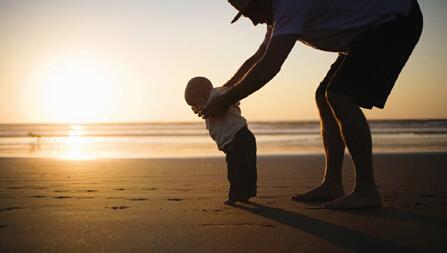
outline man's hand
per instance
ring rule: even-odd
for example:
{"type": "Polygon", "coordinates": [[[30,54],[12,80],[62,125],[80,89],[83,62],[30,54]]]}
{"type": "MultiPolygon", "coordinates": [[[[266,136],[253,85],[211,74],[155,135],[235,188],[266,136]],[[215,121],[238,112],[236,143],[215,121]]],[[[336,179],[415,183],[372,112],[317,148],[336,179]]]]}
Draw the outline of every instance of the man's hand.
{"type": "Polygon", "coordinates": [[[211,117],[216,117],[222,115],[227,111],[230,106],[227,102],[225,98],[225,95],[218,94],[212,98],[203,109],[198,114],[198,116],[203,118],[204,119],[211,117]]]}

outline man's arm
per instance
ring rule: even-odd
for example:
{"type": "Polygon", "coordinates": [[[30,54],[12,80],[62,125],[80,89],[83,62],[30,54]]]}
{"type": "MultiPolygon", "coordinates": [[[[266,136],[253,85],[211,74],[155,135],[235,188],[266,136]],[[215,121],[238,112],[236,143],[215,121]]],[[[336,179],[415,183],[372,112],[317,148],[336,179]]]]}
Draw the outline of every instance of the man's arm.
{"type": "Polygon", "coordinates": [[[207,118],[211,116],[217,116],[222,114],[227,110],[229,106],[251,94],[261,88],[267,83],[280,71],[281,67],[298,39],[298,35],[281,35],[272,38],[264,56],[244,77],[240,82],[223,95],[214,97],[198,115],[204,118],[207,118]]]}
{"type": "Polygon", "coordinates": [[[272,34],[272,26],[268,25],[264,40],[254,55],[247,59],[234,75],[234,76],[222,86],[226,87],[230,88],[237,84],[250,70],[264,55],[270,42],[270,41],[272,34]]]}

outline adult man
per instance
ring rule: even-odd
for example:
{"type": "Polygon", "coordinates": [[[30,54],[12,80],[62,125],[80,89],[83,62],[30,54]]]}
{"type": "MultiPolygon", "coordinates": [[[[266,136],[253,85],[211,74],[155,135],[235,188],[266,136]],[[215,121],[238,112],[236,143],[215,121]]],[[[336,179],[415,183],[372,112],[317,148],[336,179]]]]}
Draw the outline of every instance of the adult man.
{"type": "Polygon", "coordinates": [[[316,100],[320,115],[323,141],[325,149],[325,175],[321,185],[306,193],[295,195],[292,199],[300,201],[315,200],[328,201],[322,205],[327,208],[356,208],[382,206],[382,201],[375,183],[373,172],[371,135],[368,123],[360,108],[383,108],[396,80],[418,41],[422,31],[422,15],[416,0],[291,0],[230,0],[229,2],[240,11],[233,21],[234,23],[242,14],[250,19],[254,25],[265,23],[273,27],[267,33],[266,38],[256,54],[248,60],[244,64],[226,86],[234,86],[227,94],[213,98],[198,115],[204,117],[215,116],[223,113],[231,104],[244,98],[262,87],[280,71],[281,67],[297,40],[320,50],[338,52],[339,56],[316,91],[316,100]],[[343,189],[341,171],[346,146],[352,158],[356,174],[355,186],[352,192],[346,196],[343,189]]]}

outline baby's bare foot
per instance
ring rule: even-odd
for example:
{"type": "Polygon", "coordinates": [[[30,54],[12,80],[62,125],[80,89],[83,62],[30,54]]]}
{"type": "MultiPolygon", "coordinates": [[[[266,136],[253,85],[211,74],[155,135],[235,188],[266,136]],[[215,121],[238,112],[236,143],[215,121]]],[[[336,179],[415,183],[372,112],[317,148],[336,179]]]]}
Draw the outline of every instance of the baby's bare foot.
{"type": "Polygon", "coordinates": [[[337,187],[332,187],[327,185],[327,184],[323,184],[307,192],[301,194],[297,194],[293,196],[292,195],[292,200],[297,201],[329,201],[334,200],[341,197],[345,194],[343,189],[341,186],[337,187]]]}
{"type": "Polygon", "coordinates": [[[235,205],[235,201],[229,199],[224,202],[225,205],[229,205],[234,206],[235,205]]]}
{"type": "Polygon", "coordinates": [[[379,193],[375,190],[376,191],[364,192],[355,191],[348,195],[326,203],[321,204],[323,207],[329,209],[344,209],[367,208],[374,208],[382,206],[382,200],[379,193]]]}

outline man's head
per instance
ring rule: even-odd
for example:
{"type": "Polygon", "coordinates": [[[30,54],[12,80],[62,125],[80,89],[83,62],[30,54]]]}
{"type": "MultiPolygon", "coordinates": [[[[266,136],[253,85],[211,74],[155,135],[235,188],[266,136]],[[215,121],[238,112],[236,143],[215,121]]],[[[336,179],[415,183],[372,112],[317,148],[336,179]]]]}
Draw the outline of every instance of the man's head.
{"type": "Polygon", "coordinates": [[[188,105],[192,106],[193,108],[200,109],[207,103],[209,96],[210,91],[213,87],[212,83],[206,78],[204,77],[193,77],[188,83],[185,90],[185,99],[188,105]]]}
{"type": "Polygon", "coordinates": [[[254,25],[261,23],[265,23],[270,25],[273,23],[272,4],[272,0],[229,0],[229,3],[239,11],[238,15],[233,19],[232,23],[236,22],[242,15],[248,18],[252,21],[254,25]]]}

